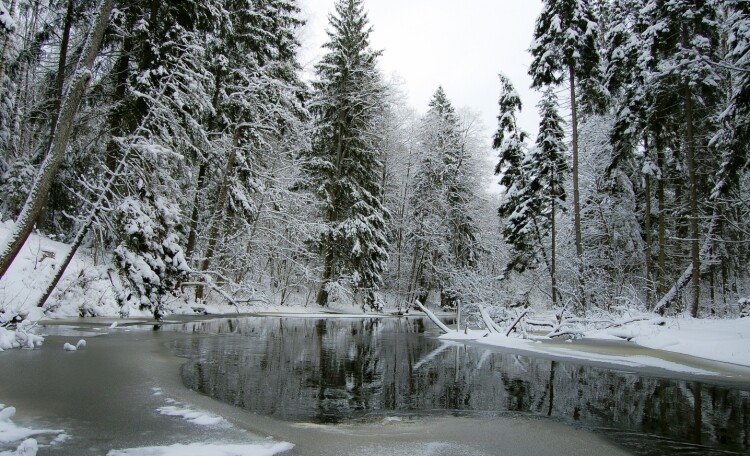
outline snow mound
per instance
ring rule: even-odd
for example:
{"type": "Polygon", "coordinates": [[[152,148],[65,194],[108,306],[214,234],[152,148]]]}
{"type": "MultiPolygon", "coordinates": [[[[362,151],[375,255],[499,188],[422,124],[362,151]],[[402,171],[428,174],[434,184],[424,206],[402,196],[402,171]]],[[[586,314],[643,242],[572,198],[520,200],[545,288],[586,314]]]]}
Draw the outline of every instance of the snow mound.
{"type": "Polygon", "coordinates": [[[44,340],[44,337],[34,334],[34,325],[26,319],[17,326],[16,330],[11,330],[1,327],[0,328],[0,351],[15,348],[26,348],[33,349],[41,346],[44,340]]]}
{"type": "Polygon", "coordinates": [[[118,450],[113,450],[107,453],[107,456],[270,456],[289,451],[295,446],[285,442],[278,443],[274,442],[270,443],[248,444],[227,444],[209,443],[177,444],[169,446],[157,447],[147,447],[118,450]]]}

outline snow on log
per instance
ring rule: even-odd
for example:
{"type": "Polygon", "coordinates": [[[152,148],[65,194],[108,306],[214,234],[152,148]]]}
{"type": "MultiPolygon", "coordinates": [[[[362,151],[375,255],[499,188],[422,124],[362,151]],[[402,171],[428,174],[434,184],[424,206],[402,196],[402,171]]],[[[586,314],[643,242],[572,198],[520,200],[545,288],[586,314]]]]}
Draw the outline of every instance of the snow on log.
{"type": "Polygon", "coordinates": [[[440,329],[445,333],[450,333],[451,331],[445,324],[441,322],[437,316],[425,307],[422,304],[419,300],[415,300],[414,302],[416,306],[426,314],[430,320],[432,320],[436,325],[440,329]]]}
{"type": "Polygon", "coordinates": [[[491,318],[486,310],[482,305],[478,305],[481,317],[486,326],[489,331],[493,333],[497,333],[501,332],[500,330],[491,318]]]}

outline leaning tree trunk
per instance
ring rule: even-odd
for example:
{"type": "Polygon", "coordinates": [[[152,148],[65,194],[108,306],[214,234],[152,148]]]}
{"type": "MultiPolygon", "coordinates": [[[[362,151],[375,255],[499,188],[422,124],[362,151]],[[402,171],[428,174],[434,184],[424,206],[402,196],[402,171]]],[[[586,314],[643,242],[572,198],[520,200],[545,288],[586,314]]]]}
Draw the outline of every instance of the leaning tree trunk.
{"type": "Polygon", "coordinates": [[[99,12],[91,29],[88,34],[72,83],[62,102],[60,111],[54,123],[53,130],[55,134],[50,143],[45,158],[38,171],[26,201],[12,231],[0,246],[0,279],[4,276],[30,234],[36,221],[46,205],[51,185],[62,163],[78,108],[92,77],[92,68],[99,51],[115,0],[102,0],[99,7],[99,12]]]}

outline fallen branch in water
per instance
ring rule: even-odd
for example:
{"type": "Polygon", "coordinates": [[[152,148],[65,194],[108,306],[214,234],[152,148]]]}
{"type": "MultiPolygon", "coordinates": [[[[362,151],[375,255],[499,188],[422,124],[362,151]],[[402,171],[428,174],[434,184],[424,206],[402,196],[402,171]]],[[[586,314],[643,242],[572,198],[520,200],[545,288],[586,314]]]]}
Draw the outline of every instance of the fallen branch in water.
{"type": "Polygon", "coordinates": [[[507,330],[506,335],[507,336],[511,335],[510,334],[515,328],[518,324],[528,312],[527,310],[524,310],[516,319],[509,329],[507,330]]]}
{"type": "Polygon", "coordinates": [[[452,331],[446,326],[446,325],[439,320],[437,316],[425,307],[422,304],[419,300],[415,300],[414,303],[417,307],[427,315],[429,319],[433,321],[436,325],[440,329],[446,334],[452,331]]]}

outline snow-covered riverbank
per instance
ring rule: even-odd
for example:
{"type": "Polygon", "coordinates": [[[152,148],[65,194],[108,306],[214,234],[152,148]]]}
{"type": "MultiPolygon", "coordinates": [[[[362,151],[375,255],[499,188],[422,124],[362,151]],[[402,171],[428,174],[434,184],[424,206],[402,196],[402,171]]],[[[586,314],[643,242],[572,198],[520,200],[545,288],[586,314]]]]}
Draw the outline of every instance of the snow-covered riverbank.
{"type": "Polygon", "coordinates": [[[750,384],[750,318],[728,320],[710,319],[675,318],[670,319],[658,318],[634,322],[612,329],[584,331],[581,339],[563,341],[542,337],[531,337],[525,338],[482,330],[452,331],[440,337],[445,340],[471,342],[512,351],[611,365],[631,369],[653,368],[670,372],[706,376],[741,376],[750,384]]]}

